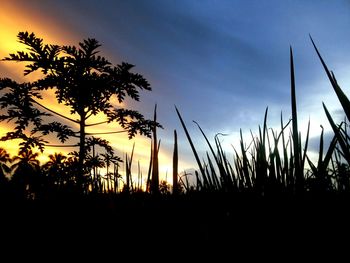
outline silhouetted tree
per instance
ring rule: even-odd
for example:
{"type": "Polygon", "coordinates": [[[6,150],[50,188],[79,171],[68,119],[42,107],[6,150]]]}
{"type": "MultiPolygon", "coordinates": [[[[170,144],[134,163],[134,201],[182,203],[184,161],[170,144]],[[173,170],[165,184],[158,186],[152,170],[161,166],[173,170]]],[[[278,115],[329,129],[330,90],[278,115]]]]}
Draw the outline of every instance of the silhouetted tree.
{"type": "Polygon", "coordinates": [[[63,188],[66,193],[73,193],[73,195],[76,191],[77,185],[77,179],[75,175],[80,172],[80,166],[78,156],[79,154],[76,152],[71,152],[65,162],[65,166],[64,170],[65,170],[63,183],[64,187],[63,188]]]}
{"type": "Polygon", "coordinates": [[[47,179],[47,183],[48,191],[58,190],[60,188],[64,185],[65,176],[67,171],[65,162],[67,158],[66,156],[65,156],[61,153],[55,153],[49,155],[49,161],[44,164],[42,168],[45,173],[47,179]]]}
{"type": "Polygon", "coordinates": [[[8,180],[7,176],[10,172],[11,170],[9,166],[8,166],[11,160],[10,156],[5,149],[1,148],[0,149],[0,197],[8,190],[7,188],[8,180]]]}
{"type": "Polygon", "coordinates": [[[40,169],[38,157],[38,153],[33,153],[30,149],[26,151],[23,151],[16,156],[14,156],[12,160],[13,164],[10,168],[14,171],[11,180],[11,181],[17,189],[20,194],[27,198],[30,197],[30,198],[35,197],[34,195],[39,191],[40,185],[40,169]]]}
{"type": "Polygon", "coordinates": [[[61,153],[55,153],[49,155],[49,161],[43,166],[46,167],[51,172],[49,173],[55,174],[59,173],[59,171],[63,169],[64,165],[64,161],[68,158],[61,153]]]}
{"type": "Polygon", "coordinates": [[[15,139],[19,138],[24,140],[21,150],[36,146],[43,150],[46,142],[42,136],[55,132],[62,143],[72,136],[78,138],[79,175],[78,180],[82,185],[84,175],[88,174],[83,165],[87,155],[86,137],[93,134],[86,133],[86,127],[106,123],[117,122],[124,129],[115,133],[127,131],[129,138],[133,138],[137,133],[143,135],[150,136],[153,128],[160,125],[154,121],[145,119],[143,115],[137,111],[121,107],[115,107],[111,101],[112,97],[116,97],[120,104],[128,97],[139,102],[139,90],[152,90],[148,82],[142,75],[130,71],[134,66],[125,62],[114,66],[104,57],[97,55],[100,45],[96,39],[83,40],[78,46],[72,46],[44,44],[43,39],[36,37],[34,33],[20,32],[17,39],[26,46],[29,52],[20,51],[5,58],[5,61],[26,62],[24,75],[40,70],[43,75],[42,79],[32,82],[18,83],[8,78],[0,79],[0,90],[8,91],[0,99],[0,108],[7,109],[7,115],[0,115],[0,121],[15,121],[16,126],[14,132],[7,133],[3,140],[15,139]],[[43,90],[54,89],[58,103],[68,106],[71,114],[77,114],[80,119],[74,119],[55,112],[41,102],[43,90]],[[79,131],[74,131],[68,126],[56,121],[50,122],[44,122],[44,117],[53,114],[79,126],[79,131]],[[88,118],[102,112],[106,116],[106,120],[98,123],[87,123],[88,118]],[[32,123],[29,137],[25,132],[32,123]]]}
{"type": "Polygon", "coordinates": [[[162,180],[161,180],[159,186],[159,192],[162,194],[168,194],[172,193],[170,191],[170,184],[166,182],[168,181],[162,180]]]}
{"type": "Polygon", "coordinates": [[[113,164],[118,165],[116,164],[122,160],[119,157],[115,156],[114,155],[107,152],[108,153],[102,154],[101,155],[102,157],[106,168],[107,190],[110,191],[110,185],[112,178],[113,175],[114,177],[114,174],[109,172],[109,168],[111,164],[113,164]]]}
{"type": "Polygon", "coordinates": [[[6,176],[10,171],[10,167],[8,165],[11,159],[10,156],[5,149],[1,148],[0,149],[0,180],[4,180],[2,179],[6,177],[6,176]]]}

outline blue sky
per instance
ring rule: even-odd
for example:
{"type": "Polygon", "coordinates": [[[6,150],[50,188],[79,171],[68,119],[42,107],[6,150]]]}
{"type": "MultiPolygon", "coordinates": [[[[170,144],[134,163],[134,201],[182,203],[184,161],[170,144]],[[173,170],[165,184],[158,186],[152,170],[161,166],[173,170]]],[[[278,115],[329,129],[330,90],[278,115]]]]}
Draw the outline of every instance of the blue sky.
{"type": "Polygon", "coordinates": [[[169,123],[177,122],[173,107],[175,103],[188,118],[198,120],[214,131],[220,132],[230,124],[254,128],[257,123],[250,123],[261,120],[266,105],[279,110],[289,110],[289,45],[293,47],[295,55],[298,100],[301,104],[315,93],[327,92],[331,89],[321,90],[313,85],[322,80],[326,80],[314,51],[309,40],[308,34],[312,35],[330,67],[337,73],[337,67],[346,66],[346,58],[350,53],[348,37],[348,30],[350,23],[350,3],[346,1],[272,1],[149,1],[87,1],[61,1],[54,5],[56,10],[61,9],[66,23],[70,23],[81,35],[97,37],[103,44],[103,48],[115,57],[116,62],[123,60],[136,64],[135,69],[147,76],[151,82],[154,91],[144,97],[151,110],[154,102],[158,103],[161,114],[169,123]]]}
{"type": "Polygon", "coordinates": [[[122,1],[64,0],[58,1],[49,0],[45,1],[14,1],[15,3],[44,16],[63,32],[68,32],[73,44],[83,38],[94,37],[103,44],[102,52],[115,63],[125,61],[136,65],[135,70],[145,76],[150,82],[153,88],[152,93],[142,93],[141,102],[134,106],[151,118],[155,102],[159,110],[159,120],[165,128],[160,134],[163,150],[170,154],[172,150],[172,136],[174,128],[179,131],[183,158],[190,158],[190,149],[183,134],[174,109],[174,104],[179,108],[199,147],[204,144],[196,127],[190,122],[196,119],[211,139],[218,132],[231,135],[224,139],[229,145],[237,140],[240,127],[245,132],[256,131],[259,124],[263,122],[265,107],[269,107],[268,124],[273,127],[278,127],[281,110],[285,120],[290,118],[290,103],[289,46],[294,47],[297,94],[300,128],[303,132],[310,117],[313,130],[311,135],[316,137],[312,142],[313,148],[317,148],[317,135],[321,133],[320,124],[329,129],[322,108],[322,100],[340,120],[341,116],[340,107],[308,37],[311,34],[330,68],[333,69],[341,87],[349,95],[350,49],[350,1],[338,1],[310,0],[301,1],[275,0],[271,1],[187,0],[136,0],[122,1]]]}

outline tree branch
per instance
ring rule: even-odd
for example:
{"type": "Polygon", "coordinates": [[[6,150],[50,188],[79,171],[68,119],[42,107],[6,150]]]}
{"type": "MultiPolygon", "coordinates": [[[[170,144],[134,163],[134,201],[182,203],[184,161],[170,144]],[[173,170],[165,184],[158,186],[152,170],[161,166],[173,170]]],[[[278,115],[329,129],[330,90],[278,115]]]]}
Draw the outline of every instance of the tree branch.
{"type": "Polygon", "coordinates": [[[108,123],[108,121],[104,121],[102,122],[94,123],[90,124],[86,124],[85,127],[94,126],[106,123],[108,123]]]}
{"type": "Polygon", "coordinates": [[[31,99],[32,101],[46,110],[59,116],[65,119],[73,122],[79,124],[79,121],[75,120],[65,116],[50,109],[40,103],[33,99],[31,99]]]}
{"type": "Polygon", "coordinates": [[[124,133],[128,131],[124,130],[122,131],[108,132],[94,133],[84,133],[87,135],[100,135],[111,134],[124,133]]]}
{"type": "Polygon", "coordinates": [[[89,111],[86,112],[87,115],[86,115],[86,120],[91,117],[93,114],[92,111],[90,111],[90,114],[89,111]],[[89,114],[88,114],[89,113],[89,114]]]}
{"type": "Polygon", "coordinates": [[[46,144],[45,147],[77,147],[78,145],[79,144],[71,145],[60,145],[50,144],[46,144]]]}

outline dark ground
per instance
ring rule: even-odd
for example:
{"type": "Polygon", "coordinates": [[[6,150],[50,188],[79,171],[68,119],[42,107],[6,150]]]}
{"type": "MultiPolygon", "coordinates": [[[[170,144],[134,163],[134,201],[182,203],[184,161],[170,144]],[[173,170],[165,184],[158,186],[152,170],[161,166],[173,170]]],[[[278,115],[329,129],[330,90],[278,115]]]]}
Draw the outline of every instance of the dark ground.
{"type": "Polygon", "coordinates": [[[147,195],[92,196],[88,198],[75,198],[45,201],[2,202],[1,225],[2,240],[13,249],[29,249],[30,253],[46,251],[57,254],[78,252],[85,255],[116,253],[129,250],[139,251],[164,251],[177,256],[188,253],[210,254],[215,256],[243,254],[247,257],[254,256],[272,255],[279,251],[285,256],[291,257],[295,254],[313,251],[310,247],[316,247],[314,253],[330,253],[336,255],[346,251],[341,247],[349,247],[350,231],[349,198],[345,196],[327,196],[317,197],[305,196],[301,198],[281,196],[259,198],[251,196],[236,195],[206,194],[197,193],[178,197],[170,196],[155,197],[147,195]]]}

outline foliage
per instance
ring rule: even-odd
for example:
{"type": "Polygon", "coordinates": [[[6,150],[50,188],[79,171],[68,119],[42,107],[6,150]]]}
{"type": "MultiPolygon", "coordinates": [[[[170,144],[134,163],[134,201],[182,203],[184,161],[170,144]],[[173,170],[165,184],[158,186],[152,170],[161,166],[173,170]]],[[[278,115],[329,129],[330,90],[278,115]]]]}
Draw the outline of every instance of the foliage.
{"type": "Polygon", "coordinates": [[[119,124],[128,134],[129,139],[133,138],[137,133],[147,136],[151,136],[151,132],[154,127],[162,127],[157,122],[145,119],[143,115],[137,111],[112,104],[111,100],[114,96],[121,104],[127,97],[138,102],[140,98],[139,90],[151,91],[151,87],[147,80],[140,74],[131,72],[134,66],[124,62],[115,66],[102,56],[98,55],[100,44],[96,39],[87,39],[75,46],[44,44],[43,40],[33,33],[21,32],[18,35],[18,41],[26,46],[27,52],[19,51],[3,59],[4,61],[25,62],[24,74],[28,75],[36,71],[40,71],[44,77],[32,82],[19,83],[7,78],[0,79],[0,90],[3,94],[0,99],[0,108],[7,113],[0,116],[0,121],[10,121],[15,123],[15,131],[7,133],[1,140],[20,139],[24,140],[21,151],[38,146],[42,152],[47,142],[42,137],[54,132],[63,144],[68,138],[75,137],[79,138],[79,151],[80,173],[83,173],[83,165],[92,142],[105,148],[109,153],[113,152],[107,141],[87,138],[85,127],[114,122],[119,124]],[[69,107],[71,114],[78,114],[80,119],[76,120],[53,111],[42,101],[42,92],[50,89],[54,90],[57,102],[69,107]],[[79,126],[79,130],[75,131],[70,127],[56,121],[49,122],[45,117],[53,114],[79,126]],[[100,113],[105,115],[106,121],[98,123],[86,123],[89,118],[100,113]],[[29,128],[30,134],[26,133],[29,128]]]}
{"type": "Polygon", "coordinates": [[[36,37],[34,33],[20,32],[18,36],[19,42],[24,44],[28,48],[28,53],[20,51],[5,58],[4,61],[26,62],[24,74],[27,75],[40,69],[44,77],[36,81],[28,83],[18,83],[7,78],[0,79],[0,90],[9,89],[0,99],[1,109],[7,109],[7,114],[1,116],[1,120],[16,121],[16,134],[8,134],[7,140],[20,135],[31,122],[35,125],[32,133],[41,132],[45,135],[57,131],[59,139],[63,142],[75,133],[68,127],[57,122],[53,122],[43,125],[42,117],[50,114],[40,111],[37,107],[41,98],[41,91],[54,88],[57,101],[69,107],[71,114],[77,113],[81,117],[80,121],[69,119],[76,123],[87,120],[88,118],[101,112],[105,114],[108,122],[116,121],[128,132],[129,138],[134,137],[138,132],[143,135],[150,136],[151,128],[158,123],[144,119],[143,115],[136,111],[123,108],[116,108],[111,103],[112,96],[116,96],[121,104],[127,97],[137,101],[140,99],[139,90],[151,90],[149,83],[140,74],[129,71],[135,66],[124,62],[116,66],[112,66],[106,58],[98,55],[100,45],[96,39],[88,39],[79,43],[79,47],[73,46],[63,46],[44,44],[41,38],[36,37]]]}
{"type": "Polygon", "coordinates": [[[1,148],[0,149],[0,187],[6,183],[7,181],[7,176],[10,172],[10,168],[9,166],[10,160],[11,162],[10,156],[6,151],[5,149],[1,148]]]}

